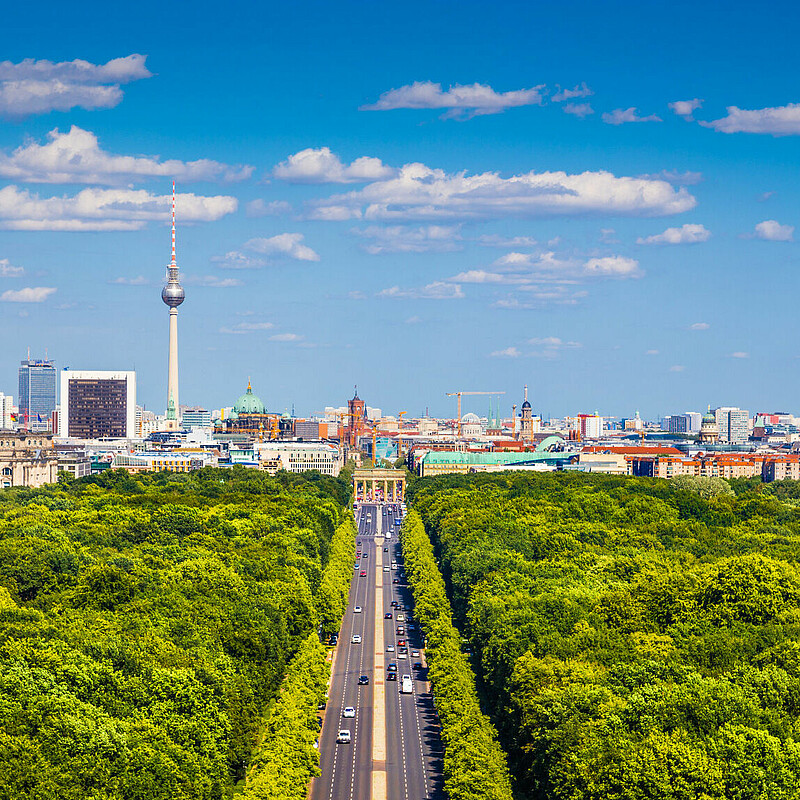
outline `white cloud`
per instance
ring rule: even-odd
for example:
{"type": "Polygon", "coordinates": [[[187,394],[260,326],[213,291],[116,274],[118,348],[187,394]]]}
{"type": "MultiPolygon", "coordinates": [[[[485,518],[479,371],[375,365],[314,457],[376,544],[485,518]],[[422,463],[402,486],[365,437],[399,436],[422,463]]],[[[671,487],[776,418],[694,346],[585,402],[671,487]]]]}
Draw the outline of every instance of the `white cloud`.
{"type": "Polygon", "coordinates": [[[781,224],[774,220],[766,220],[759,223],[755,226],[755,237],[760,239],[774,241],[793,241],[794,226],[786,224],[781,224]]]}
{"type": "Polygon", "coordinates": [[[140,275],[132,278],[121,276],[109,281],[109,283],[117,285],[140,286],[147,285],[151,285],[152,281],[144,276],[140,275]]]}
{"type": "Polygon", "coordinates": [[[246,204],[246,214],[250,217],[275,216],[291,213],[292,208],[291,204],[286,201],[276,201],[266,202],[262,199],[256,199],[246,204]]]}
{"type": "Polygon", "coordinates": [[[564,341],[558,337],[541,337],[537,338],[532,338],[528,340],[528,344],[558,349],[569,349],[578,348],[582,347],[581,343],[574,341],[564,341]]]}
{"type": "Polygon", "coordinates": [[[553,102],[560,102],[568,100],[587,97],[592,95],[593,92],[584,81],[580,84],[572,89],[560,89],[551,98],[553,102]]]}
{"type": "Polygon", "coordinates": [[[482,235],[476,240],[478,244],[485,246],[501,248],[532,247],[538,244],[537,240],[532,237],[525,236],[507,237],[494,234],[490,235],[482,235]]]}
{"type": "Polygon", "coordinates": [[[690,100],[670,102],[668,106],[675,114],[689,120],[693,120],[693,112],[702,106],[703,100],[695,98],[690,100]]]}
{"type": "Polygon", "coordinates": [[[8,290],[0,294],[0,302],[29,303],[41,303],[58,290],[52,287],[27,287],[17,290],[8,290]]]}
{"type": "Polygon", "coordinates": [[[368,184],[364,188],[312,202],[310,216],[316,219],[335,219],[362,218],[376,220],[422,219],[475,219],[597,214],[655,216],[679,213],[692,209],[696,204],[695,198],[683,187],[676,189],[666,181],[616,176],[608,172],[587,172],[572,175],[562,172],[530,173],[503,178],[496,173],[469,175],[464,172],[452,174],[420,164],[407,164],[392,178],[368,184]]]}
{"type": "Polygon", "coordinates": [[[522,354],[517,347],[511,346],[504,349],[491,352],[489,357],[496,358],[519,358],[522,354]]]}
{"type": "Polygon", "coordinates": [[[694,331],[704,331],[710,329],[710,324],[705,322],[697,322],[689,325],[689,330],[694,331]]]}
{"type": "Polygon", "coordinates": [[[210,258],[211,262],[216,264],[221,269],[256,269],[265,266],[267,262],[263,259],[259,258],[237,251],[230,251],[222,256],[214,256],[210,258]]]}
{"type": "Polygon", "coordinates": [[[305,235],[298,233],[285,233],[267,238],[252,238],[244,244],[244,248],[263,255],[282,255],[296,260],[307,261],[319,261],[320,257],[313,249],[302,243],[305,235]]]}
{"type": "Polygon", "coordinates": [[[582,103],[578,104],[572,103],[568,103],[563,108],[564,112],[578,117],[582,119],[590,115],[595,113],[590,103],[582,103]]]}
{"type": "Polygon", "coordinates": [[[533,278],[525,276],[504,274],[482,270],[469,270],[460,273],[448,279],[448,281],[474,284],[517,284],[530,282],[533,278]]]}
{"type": "MultiPolygon", "coordinates": [[[[0,229],[39,231],[65,231],[138,230],[150,221],[169,221],[171,212],[171,195],[155,195],[143,190],[85,188],[73,196],[64,195],[44,198],[13,185],[8,185],[0,189],[0,229]]],[[[187,193],[177,195],[180,220],[186,223],[215,221],[237,209],[237,199],[229,196],[201,196],[187,193]]]]}
{"type": "Polygon", "coordinates": [[[687,170],[682,172],[675,170],[670,170],[664,169],[657,173],[645,174],[638,176],[641,178],[651,180],[664,180],[672,184],[683,186],[688,186],[697,184],[703,181],[704,178],[701,172],[687,170]]]}
{"type": "Polygon", "coordinates": [[[460,242],[460,226],[449,226],[429,225],[420,227],[400,226],[371,226],[364,229],[353,228],[351,232],[372,242],[361,246],[369,254],[378,254],[392,252],[448,252],[462,249],[460,242]]]}
{"type": "Polygon", "coordinates": [[[231,335],[245,335],[249,333],[269,330],[274,328],[274,324],[270,322],[257,322],[255,323],[241,322],[232,327],[224,327],[219,329],[220,333],[231,335]]]}
{"type": "Polygon", "coordinates": [[[0,62],[0,115],[18,117],[55,111],[67,111],[76,107],[88,109],[115,107],[124,96],[119,84],[151,77],[145,65],[146,56],[134,54],[126,57],[114,59],[100,66],[83,60],[56,63],[45,60],[26,59],[16,64],[9,61],[0,62]]]}
{"type": "Polygon", "coordinates": [[[269,337],[269,341],[282,342],[298,342],[304,338],[300,335],[292,333],[284,333],[282,334],[276,334],[269,337]]]}
{"type": "Polygon", "coordinates": [[[584,267],[584,273],[589,276],[593,276],[623,278],[636,278],[641,277],[642,273],[639,267],[639,262],[634,259],[622,256],[607,256],[609,257],[592,258],[585,262],[584,267]]]}
{"type": "Polygon", "coordinates": [[[661,122],[661,118],[654,114],[646,116],[639,116],[635,107],[631,107],[626,109],[615,109],[611,112],[604,112],[602,115],[603,122],[614,125],[620,125],[625,123],[640,122],[661,122]]]}
{"type": "Polygon", "coordinates": [[[451,109],[445,116],[451,117],[485,115],[499,113],[511,107],[542,104],[544,84],[527,89],[498,93],[488,85],[478,84],[452,86],[448,91],[443,91],[441,83],[425,82],[418,82],[385,92],[375,104],[362,106],[362,110],[423,109],[451,109]]]}
{"type": "Polygon", "coordinates": [[[411,317],[410,317],[405,320],[405,324],[416,324],[421,322],[422,321],[420,317],[418,316],[413,316],[411,317]]]}
{"type": "Polygon", "coordinates": [[[398,286],[390,287],[379,292],[377,296],[382,297],[404,299],[432,299],[436,300],[453,299],[461,299],[465,296],[460,285],[442,281],[435,281],[420,288],[402,289],[398,286]]]}
{"type": "Polygon", "coordinates": [[[8,154],[0,151],[0,176],[18,181],[38,183],[86,183],[110,185],[121,185],[157,177],[172,178],[182,182],[217,180],[234,181],[249,178],[254,168],[249,166],[232,166],[206,159],[190,162],[175,160],[161,161],[156,157],[114,155],[101,150],[95,134],[73,125],[68,132],[61,133],[57,128],[48,133],[48,142],[43,145],[30,141],[8,154]]]}
{"type": "Polygon", "coordinates": [[[669,368],[670,373],[671,372],[681,372],[685,370],[685,366],[681,365],[674,365],[669,368]]]}
{"type": "Polygon", "coordinates": [[[700,122],[702,126],[726,133],[735,133],[740,132],[766,134],[777,136],[795,135],[800,134],[800,103],[791,103],[784,106],[749,110],[731,106],[727,107],[727,116],[710,122],[700,122]]]}
{"type": "Polygon", "coordinates": [[[211,288],[228,288],[237,287],[242,285],[242,280],[231,278],[222,278],[212,275],[206,275],[194,276],[190,275],[181,278],[182,282],[186,285],[192,285],[211,288]]]}
{"type": "Polygon", "coordinates": [[[730,354],[731,358],[741,359],[745,359],[749,358],[749,353],[742,351],[737,351],[730,354]]]}
{"type": "Polygon", "coordinates": [[[707,241],[711,236],[711,232],[705,228],[702,224],[685,224],[680,227],[672,227],[667,229],[662,233],[645,237],[640,237],[636,240],[638,244],[650,245],[657,244],[689,244],[703,242],[707,241]]]}
{"type": "Polygon", "coordinates": [[[656,349],[650,349],[645,352],[645,355],[652,356],[659,355],[660,351],[656,349]]]}
{"type": "Polygon", "coordinates": [[[311,184],[330,183],[344,183],[367,182],[386,179],[394,175],[396,170],[385,165],[377,158],[364,156],[356,159],[348,165],[344,164],[339,157],[327,147],[308,148],[292,155],[285,161],[278,164],[273,170],[273,176],[292,183],[307,183],[311,184]]]}
{"type": "Polygon", "coordinates": [[[5,278],[14,278],[23,276],[25,272],[24,268],[13,266],[8,259],[0,259],[0,277],[5,278]]]}

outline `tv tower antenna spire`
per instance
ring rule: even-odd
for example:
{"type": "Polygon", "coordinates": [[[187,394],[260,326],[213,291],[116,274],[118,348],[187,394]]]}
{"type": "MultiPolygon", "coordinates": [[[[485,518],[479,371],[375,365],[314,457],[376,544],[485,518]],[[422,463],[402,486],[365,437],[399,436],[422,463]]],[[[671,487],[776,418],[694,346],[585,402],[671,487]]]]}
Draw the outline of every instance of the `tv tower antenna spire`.
{"type": "Polygon", "coordinates": [[[168,268],[166,285],[163,287],[161,295],[164,303],[169,306],[169,350],[168,373],[167,410],[167,420],[177,420],[179,412],[178,381],[178,342],[177,323],[178,307],[185,300],[185,292],[179,281],[178,269],[176,261],[175,230],[175,210],[176,206],[175,187],[174,179],[172,188],[171,233],[171,258],[168,268]]]}

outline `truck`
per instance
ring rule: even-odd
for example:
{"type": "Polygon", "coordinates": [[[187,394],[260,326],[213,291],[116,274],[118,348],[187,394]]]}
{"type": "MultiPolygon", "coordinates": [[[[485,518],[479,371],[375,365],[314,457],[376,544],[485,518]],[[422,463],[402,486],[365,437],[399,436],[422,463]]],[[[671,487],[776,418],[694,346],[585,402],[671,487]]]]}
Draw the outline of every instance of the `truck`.
{"type": "Polygon", "coordinates": [[[402,678],[400,690],[401,693],[413,693],[413,683],[410,675],[403,674],[402,678]]]}

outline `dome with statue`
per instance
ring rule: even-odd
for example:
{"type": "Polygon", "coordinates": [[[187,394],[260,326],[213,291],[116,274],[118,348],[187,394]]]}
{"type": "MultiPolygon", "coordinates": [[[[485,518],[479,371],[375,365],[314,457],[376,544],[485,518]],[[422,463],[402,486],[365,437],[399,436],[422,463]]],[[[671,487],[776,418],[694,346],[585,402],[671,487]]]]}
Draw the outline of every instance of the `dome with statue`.
{"type": "Polygon", "coordinates": [[[266,408],[261,399],[253,393],[249,380],[247,390],[236,402],[233,409],[236,414],[266,414],[266,408]]]}

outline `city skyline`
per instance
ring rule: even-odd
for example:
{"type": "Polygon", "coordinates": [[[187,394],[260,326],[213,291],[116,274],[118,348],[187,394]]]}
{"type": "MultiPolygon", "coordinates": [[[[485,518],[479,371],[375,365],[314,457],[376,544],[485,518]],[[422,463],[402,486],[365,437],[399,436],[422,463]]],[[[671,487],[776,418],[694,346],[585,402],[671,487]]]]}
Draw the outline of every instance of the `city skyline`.
{"type": "MultiPolygon", "coordinates": [[[[211,408],[230,405],[251,379],[269,409],[311,415],[322,403],[345,402],[356,380],[366,401],[390,414],[453,416],[452,390],[505,389],[507,412],[528,383],[535,413],[555,416],[597,409],[603,415],[656,417],[711,405],[798,412],[795,328],[776,300],[793,289],[797,262],[796,190],[790,165],[798,153],[800,102],[792,81],[791,25],[747,14],[745,4],[733,4],[724,20],[710,7],[675,3],[671,17],[624,3],[534,8],[510,2],[490,12],[477,4],[375,8],[311,3],[312,14],[288,7],[252,9],[219,21],[205,3],[177,45],[162,30],[181,27],[180,12],[147,4],[99,46],[94,2],[68,11],[47,2],[46,21],[23,19],[23,9],[11,9],[0,77],[0,307],[6,326],[0,391],[13,395],[20,359],[48,355],[61,370],[137,370],[138,395],[145,406],[161,412],[167,392],[166,327],[160,293],[169,234],[171,180],[177,180],[182,283],[191,291],[181,310],[181,400],[211,408]],[[655,40],[641,35],[643,26],[660,30],[655,40]]],[[[477,398],[462,409],[485,414],[486,402],[477,398]]],[[[799,16],[794,6],[779,4],[785,22],[799,16]]]]}

